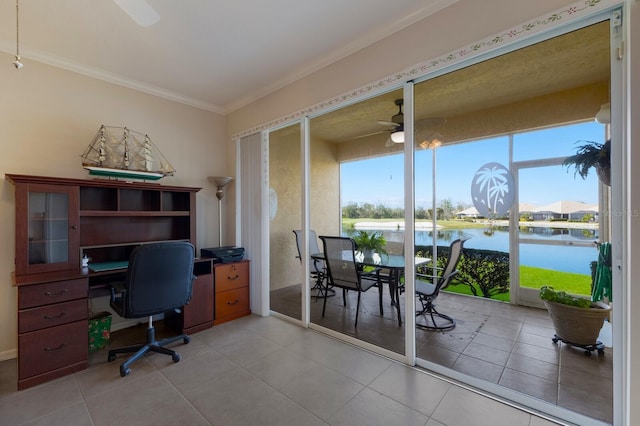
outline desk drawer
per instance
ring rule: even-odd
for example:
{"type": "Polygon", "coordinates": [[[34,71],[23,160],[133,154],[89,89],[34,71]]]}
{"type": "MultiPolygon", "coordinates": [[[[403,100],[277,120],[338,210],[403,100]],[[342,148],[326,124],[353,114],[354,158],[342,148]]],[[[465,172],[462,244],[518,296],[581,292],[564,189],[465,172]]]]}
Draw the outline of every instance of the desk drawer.
{"type": "Polygon", "coordinates": [[[237,262],[239,263],[221,264],[215,265],[215,284],[216,292],[220,292],[243,287],[248,287],[249,283],[249,262],[237,262]]]}
{"type": "Polygon", "coordinates": [[[33,331],[48,327],[56,326],[80,320],[86,320],[88,317],[88,309],[86,299],[80,299],[74,301],[59,303],[41,307],[28,309],[20,311],[18,317],[18,333],[24,333],[33,331]]]}
{"type": "Polygon", "coordinates": [[[86,361],[88,357],[88,322],[83,320],[67,324],[19,335],[18,339],[19,349],[18,367],[20,380],[32,376],[80,362],[86,361]]]}
{"type": "Polygon", "coordinates": [[[87,298],[88,292],[88,280],[84,278],[79,279],[53,282],[43,284],[20,286],[18,290],[18,308],[23,309],[46,305],[78,299],[87,298]]]}
{"type": "Polygon", "coordinates": [[[243,288],[216,293],[216,306],[215,315],[216,321],[228,317],[234,318],[249,314],[249,290],[248,286],[243,288]]]}

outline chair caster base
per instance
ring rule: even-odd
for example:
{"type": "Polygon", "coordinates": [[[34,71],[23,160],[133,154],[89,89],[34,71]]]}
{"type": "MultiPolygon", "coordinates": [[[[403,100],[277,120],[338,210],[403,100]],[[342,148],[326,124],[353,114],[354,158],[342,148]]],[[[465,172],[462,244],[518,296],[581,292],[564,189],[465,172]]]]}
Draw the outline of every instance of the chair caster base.
{"type": "Polygon", "coordinates": [[[421,324],[416,322],[416,327],[426,330],[433,331],[445,331],[450,330],[455,328],[456,324],[454,319],[446,315],[439,313],[433,308],[429,310],[415,313],[417,317],[421,316],[425,316],[425,324],[421,324]],[[441,320],[442,325],[438,325],[437,319],[441,320]]]}
{"type": "Polygon", "coordinates": [[[120,370],[120,375],[121,377],[125,377],[130,374],[131,370],[130,368],[126,367],[123,368],[121,365],[120,370]]]}

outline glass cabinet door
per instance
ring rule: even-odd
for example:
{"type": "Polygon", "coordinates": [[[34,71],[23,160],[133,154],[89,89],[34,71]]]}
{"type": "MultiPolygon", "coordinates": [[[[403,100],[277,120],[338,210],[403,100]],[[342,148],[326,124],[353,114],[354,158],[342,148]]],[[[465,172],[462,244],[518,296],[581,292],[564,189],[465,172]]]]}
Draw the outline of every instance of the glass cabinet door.
{"type": "Polygon", "coordinates": [[[78,187],[27,184],[17,186],[16,225],[18,229],[16,245],[16,273],[25,274],[68,269],[79,266],[78,217],[78,187]]]}

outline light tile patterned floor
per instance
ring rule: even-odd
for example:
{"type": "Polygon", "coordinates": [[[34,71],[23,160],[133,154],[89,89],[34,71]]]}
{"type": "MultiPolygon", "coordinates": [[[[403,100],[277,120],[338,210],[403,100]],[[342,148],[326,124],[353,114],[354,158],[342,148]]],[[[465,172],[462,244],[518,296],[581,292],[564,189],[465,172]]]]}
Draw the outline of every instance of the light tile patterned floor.
{"type": "MultiPolygon", "coordinates": [[[[252,315],[193,335],[189,345],[175,344],[183,359],[174,365],[170,357],[155,353],[135,363],[129,376],[120,378],[117,362],[107,363],[105,350],[92,355],[89,369],[27,390],[16,391],[15,359],[0,363],[0,425],[241,425],[402,425],[453,426],[457,425],[492,426],[506,425],[541,426],[554,424],[546,420],[440,379],[423,371],[406,366],[273,317],[262,318],[252,315]]],[[[138,327],[125,333],[114,333],[112,345],[117,346],[139,338],[145,332],[138,327]]]]}
{"type": "MultiPolygon", "coordinates": [[[[608,423],[613,421],[613,348],[606,348],[603,355],[586,356],[583,350],[560,343],[554,344],[551,339],[555,333],[547,310],[523,307],[479,298],[442,292],[437,300],[438,310],[455,318],[457,325],[453,330],[441,332],[416,330],[416,349],[418,357],[477,378],[499,385],[608,423]]],[[[322,301],[314,299],[311,304],[311,316],[312,322],[398,353],[404,352],[404,327],[398,327],[396,313],[389,305],[388,291],[384,292],[384,316],[379,315],[377,289],[362,294],[358,328],[354,328],[356,293],[348,293],[347,307],[343,306],[341,293],[328,299],[326,316],[322,318],[322,301]]],[[[272,292],[271,301],[274,310],[293,317],[300,316],[300,286],[294,286],[272,292]]]]}

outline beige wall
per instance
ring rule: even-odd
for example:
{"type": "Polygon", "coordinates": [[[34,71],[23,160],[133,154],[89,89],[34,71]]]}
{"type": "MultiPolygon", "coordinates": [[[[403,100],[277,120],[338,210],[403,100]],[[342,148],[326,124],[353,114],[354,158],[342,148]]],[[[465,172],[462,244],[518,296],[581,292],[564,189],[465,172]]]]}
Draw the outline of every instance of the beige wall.
{"type": "Polygon", "coordinates": [[[270,189],[274,190],[277,196],[277,211],[275,216],[270,222],[270,286],[271,290],[285,287],[300,281],[300,261],[296,258],[297,252],[294,236],[292,229],[301,229],[301,194],[300,163],[300,125],[295,125],[285,131],[271,132],[269,139],[269,179],[270,189]]]}
{"type": "Polygon", "coordinates": [[[24,60],[25,67],[19,71],[11,67],[13,56],[0,52],[0,63],[9,65],[0,67],[0,215],[0,339],[0,360],[14,357],[17,341],[16,289],[11,284],[11,273],[14,269],[14,188],[3,176],[8,173],[81,178],[89,178],[82,166],[80,157],[102,124],[113,126],[126,126],[131,129],[148,133],[155,144],[177,171],[175,176],[162,179],[160,184],[203,187],[197,196],[197,248],[217,245],[217,201],[214,188],[205,180],[208,175],[225,175],[232,172],[227,169],[225,137],[226,130],[223,116],[189,107],[28,60],[24,60]]]}
{"type": "MultiPolygon", "coordinates": [[[[311,181],[310,190],[310,220],[311,228],[315,230],[318,236],[325,235],[338,235],[341,227],[340,196],[340,180],[339,165],[337,158],[336,148],[334,144],[315,138],[311,143],[310,161],[312,165],[310,177],[311,181]]],[[[318,241],[319,247],[322,251],[322,242],[318,241]]]]}

